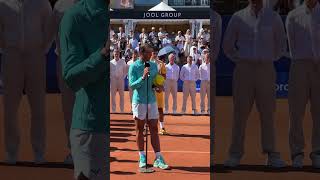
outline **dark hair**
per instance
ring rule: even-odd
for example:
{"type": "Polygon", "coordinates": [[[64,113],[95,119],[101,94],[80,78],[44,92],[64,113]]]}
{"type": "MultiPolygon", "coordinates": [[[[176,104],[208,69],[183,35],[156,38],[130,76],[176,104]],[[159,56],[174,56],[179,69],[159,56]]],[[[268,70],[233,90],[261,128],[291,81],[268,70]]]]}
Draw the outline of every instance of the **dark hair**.
{"type": "Polygon", "coordinates": [[[193,59],[193,57],[189,55],[188,57],[187,55],[187,60],[189,58],[193,59]]]}
{"type": "Polygon", "coordinates": [[[159,48],[155,46],[153,46],[153,50],[154,52],[158,52],[159,50],[159,48]]]}
{"type": "Polygon", "coordinates": [[[165,60],[166,59],[165,55],[160,56],[158,57],[160,61],[161,60],[165,60]]]}
{"type": "Polygon", "coordinates": [[[145,53],[147,50],[152,48],[151,45],[147,44],[142,44],[144,45],[141,45],[139,49],[139,53],[145,53]]]}

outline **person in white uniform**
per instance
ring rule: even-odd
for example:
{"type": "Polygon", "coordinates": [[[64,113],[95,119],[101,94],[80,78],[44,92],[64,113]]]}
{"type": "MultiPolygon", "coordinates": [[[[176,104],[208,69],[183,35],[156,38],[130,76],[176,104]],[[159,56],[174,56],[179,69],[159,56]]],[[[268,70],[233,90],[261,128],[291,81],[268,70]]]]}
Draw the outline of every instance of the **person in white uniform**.
{"type": "Polygon", "coordinates": [[[290,125],[289,132],[289,140],[292,162],[292,167],[302,168],[303,164],[305,143],[303,129],[303,120],[307,103],[310,102],[310,111],[313,122],[312,135],[312,151],[310,155],[313,167],[320,168],[320,93],[320,29],[320,3],[316,0],[305,0],[304,4],[291,11],[288,15],[286,22],[287,32],[292,63],[291,63],[289,83],[289,94],[288,98],[289,102],[290,125]]]}
{"type": "Polygon", "coordinates": [[[181,113],[183,114],[187,112],[186,111],[187,100],[190,94],[191,97],[192,107],[192,114],[196,114],[197,113],[196,106],[196,82],[199,78],[199,70],[197,66],[198,65],[192,64],[193,60],[192,56],[188,56],[187,59],[187,64],[186,64],[181,68],[180,77],[180,78],[183,82],[183,101],[181,113]]]}
{"type": "Polygon", "coordinates": [[[204,56],[204,62],[200,65],[199,70],[200,78],[201,82],[200,89],[200,109],[202,114],[204,114],[207,112],[207,114],[211,113],[210,112],[210,53],[206,53],[204,56]],[[205,98],[207,95],[207,111],[205,110],[205,98]]]}
{"type": "Polygon", "coordinates": [[[113,113],[116,112],[116,94],[118,91],[120,98],[120,112],[123,113],[124,111],[124,78],[126,77],[127,71],[127,65],[125,61],[125,60],[120,58],[120,53],[119,49],[115,49],[113,53],[114,55],[114,59],[110,61],[110,81],[111,85],[110,89],[111,95],[112,111],[113,113]]]}
{"type": "Polygon", "coordinates": [[[280,168],[286,166],[276,149],[275,132],[274,122],[275,118],[276,102],[276,94],[274,86],[276,81],[276,75],[273,62],[281,57],[286,48],[286,39],[284,27],[282,20],[279,14],[268,8],[263,8],[263,0],[249,0],[249,5],[245,8],[235,13],[232,17],[227,28],[223,44],[224,52],[236,65],[233,77],[233,92],[234,112],[233,117],[232,140],[229,152],[229,159],[225,162],[225,166],[230,167],[238,166],[244,153],[244,144],[246,123],[254,103],[254,101],[260,114],[261,126],[261,134],[262,152],[268,156],[266,165],[276,168],[280,168]]]}
{"type": "Polygon", "coordinates": [[[193,61],[192,63],[196,65],[198,65],[201,60],[201,55],[199,54],[196,46],[192,46],[190,50],[190,56],[192,57],[193,61]]]}
{"type": "Polygon", "coordinates": [[[20,141],[20,128],[17,115],[20,102],[23,95],[23,90],[25,90],[30,105],[31,113],[31,142],[33,150],[35,163],[41,164],[45,162],[46,136],[46,120],[45,116],[46,106],[46,56],[52,44],[54,36],[51,28],[52,18],[52,9],[48,0],[0,0],[0,46],[3,51],[2,59],[3,79],[4,129],[4,144],[7,157],[6,162],[15,165],[18,158],[20,141]]]}
{"type": "MultiPolygon", "coordinates": [[[[130,66],[138,59],[139,55],[138,51],[134,50],[132,55],[132,59],[131,60],[127,62],[127,73],[128,73],[130,66]]],[[[131,105],[132,103],[132,97],[133,93],[132,89],[129,85],[128,83],[129,94],[130,100],[131,105]]],[[[128,76],[127,77],[128,79],[128,76]]]]}
{"type": "Polygon", "coordinates": [[[178,35],[176,36],[175,40],[177,44],[178,45],[176,45],[180,52],[183,51],[184,47],[184,44],[185,40],[184,36],[183,36],[181,31],[178,31],[178,35]]]}
{"type": "Polygon", "coordinates": [[[175,54],[173,53],[172,52],[169,56],[169,62],[166,66],[166,72],[165,91],[165,113],[166,115],[169,111],[169,97],[171,93],[172,98],[172,102],[173,102],[172,106],[172,110],[173,114],[176,114],[177,112],[177,90],[178,92],[177,86],[177,82],[179,78],[180,67],[176,64],[175,63],[175,54]]]}

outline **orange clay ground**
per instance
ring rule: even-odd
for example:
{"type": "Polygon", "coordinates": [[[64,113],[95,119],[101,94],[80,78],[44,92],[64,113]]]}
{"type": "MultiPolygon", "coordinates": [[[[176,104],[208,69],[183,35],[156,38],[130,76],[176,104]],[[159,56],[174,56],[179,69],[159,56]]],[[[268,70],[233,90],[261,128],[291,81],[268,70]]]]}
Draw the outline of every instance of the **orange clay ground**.
{"type": "MultiPolygon", "coordinates": [[[[245,150],[245,154],[241,163],[242,164],[239,168],[233,169],[225,169],[222,165],[226,159],[228,154],[228,148],[230,144],[231,135],[232,105],[232,97],[219,97],[216,101],[217,107],[215,123],[215,163],[217,164],[214,169],[214,179],[217,180],[316,180],[320,179],[320,170],[315,170],[310,167],[311,163],[309,156],[311,149],[311,133],[312,125],[311,116],[308,109],[305,116],[304,127],[306,147],[305,164],[307,166],[300,170],[296,170],[289,167],[281,170],[274,170],[266,168],[264,166],[266,158],[261,152],[260,137],[260,123],[258,114],[256,108],[254,107],[247,123],[245,150]]],[[[288,133],[288,104],[287,99],[282,99],[277,101],[276,123],[275,122],[277,146],[284,160],[291,165],[289,152],[288,133]]]]}
{"type": "MultiPolygon", "coordinates": [[[[142,174],[138,172],[138,154],[135,139],[135,131],[134,122],[132,119],[132,115],[125,115],[111,114],[111,155],[112,159],[111,166],[111,180],[120,180],[124,179],[137,180],[146,180],[150,179],[154,180],[167,179],[169,180],[174,179],[180,180],[185,179],[206,180],[210,179],[210,170],[209,166],[210,162],[210,121],[209,116],[165,116],[165,126],[170,135],[171,136],[160,136],[160,138],[162,153],[167,163],[171,166],[172,170],[163,170],[155,169],[157,172],[150,174],[142,174]]],[[[148,164],[152,164],[155,156],[150,143],[149,142],[148,151],[149,155],[148,160],[148,164]]],[[[127,113],[130,109],[129,97],[126,93],[125,99],[126,105],[125,110],[127,113]]],[[[178,113],[181,109],[182,99],[182,93],[178,93],[178,113]]],[[[187,108],[187,113],[191,114],[191,102],[188,102],[187,108]]],[[[199,108],[200,96],[201,95],[197,94],[197,108],[199,108]]]]}
{"type": "MultiPolygon", "coordinates": [[[[209,116],[169,116],[165,117],[166,123],[166,127],[172,136],[164,136],[160,137],[163,154],[168,164],[172,166],[172,170],[168,171],[157,171],[152,174],[139,174],[137,166],[137,160],[138,156],[136,150],[134,126],[131,115],[111,115],[111,180],[130,179],[195,179],[209,179],[209,145],[210,141],[209,132],[209,116]]],[[[0,163],[0,180],[73,180],[73,170],[71,166],[67,166],[62,163],[68,151],[66,147],[67,139],[64,128],[63,113],[62,114],[60,94],[47,94],[47,141],[48,139],[46,158],[50,163],[40,166],[36,166],[31,163],[33,156],[30,141],[30,111],[26,97],[23,98],[20,106],[19,115],[21,131],[20,162],[15,166],[10,166],[0,163]]],[[[2,96],[0,96],[0,122],[1,126],[0,135],[0,161],[2,162],[5,157],[4,151],[3,130],[3,109],[2,96]]],[[[149,152],[149,163],[153,162],[154,154],[149,152]]],[[[129,101],[127,93],[126,95],[126,105],[128,111],[129,101]]],[[[199,107],[199,94],[197,94],[197,107],[199,107]]],[[[181,94],[179,94],[179,102],[181,101],[181,94]]],[[[179,103],[178,109],[182,106],[179,103]]],[[[150,151],[153,151],[150,144],[150,151]]],[[[189,102],[188,106],[192,106],[189,102]]]]}

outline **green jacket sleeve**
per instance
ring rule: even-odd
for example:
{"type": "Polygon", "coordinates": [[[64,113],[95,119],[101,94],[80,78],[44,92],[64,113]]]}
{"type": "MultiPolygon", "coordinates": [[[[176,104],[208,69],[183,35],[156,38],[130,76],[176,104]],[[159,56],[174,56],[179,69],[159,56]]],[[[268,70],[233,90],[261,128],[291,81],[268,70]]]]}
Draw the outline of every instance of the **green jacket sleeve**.
{"type": "Polygon", "coordinates": [[[134,71],[134,65],[131,65],[129,68],[128,76],[129,80],[129,86],[133,89],[137,89],[141,87],[143,85],[144,81],[142,78],[143,77],[138,77],[134,71]]]}
{"type": "Polygon", "coordinates": [[[82,28],[77,25],[76,19],[68,14],[63,17],[60,27],[60,39],[61,57],[63,77],[67,84],[72,90],[76,91],[87,86],[91,83],[93,83],[102,78],[107,68],[107,62],[104,56],[100,54],[101,49],[99,49],[88,57],[85,53],[85,48],[81,39],[81,36],[78,30],[82,28]]]}

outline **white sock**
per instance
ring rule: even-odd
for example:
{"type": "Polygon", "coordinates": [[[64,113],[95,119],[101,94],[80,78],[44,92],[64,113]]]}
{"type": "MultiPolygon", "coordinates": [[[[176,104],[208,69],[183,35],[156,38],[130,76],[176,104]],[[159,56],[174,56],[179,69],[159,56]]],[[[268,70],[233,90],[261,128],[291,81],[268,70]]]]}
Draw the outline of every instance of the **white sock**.
{"type": "Polygon", "coordinates": [[[164,127],[164,122],[160,122],[160,129],[163,129],[164,127]]]}
{"type": "Polygon", "coordinates": [[[139,156],[140,156],[144,155],[145,157],[145,152],[143,151],[139,151],[139,156]]]}
{"type": "Polygon", "coordinates": [[[161,156],[161,152],[156,152],[155,155],[156,153],[156,158],[162,157],[161,156]]]}

